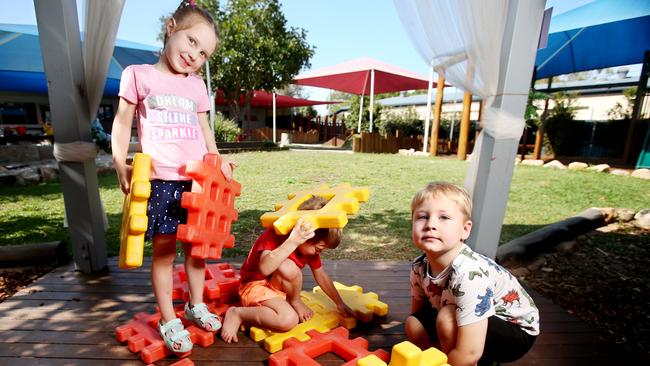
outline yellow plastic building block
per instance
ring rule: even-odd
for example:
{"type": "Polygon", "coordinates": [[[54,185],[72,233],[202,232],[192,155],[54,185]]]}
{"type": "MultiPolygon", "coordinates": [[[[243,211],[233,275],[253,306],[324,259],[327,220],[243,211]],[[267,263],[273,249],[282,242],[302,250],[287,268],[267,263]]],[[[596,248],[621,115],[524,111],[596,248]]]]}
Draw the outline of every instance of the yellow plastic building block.
{"type": "MultiPolygon", "coordinates": [[[[371,320],[375,314],[379,316],[385,316],[388,312],[388,305],[380,301],[378,296],[376,293],[372,292],[363,293],[363,289],[359,286],[347,286],[338,282],[333,282],[342,299],[351,309],[355,311],[359,319],[364,322],[367,322],[371,320]]],[[[322,293],[327,297],[319,286],[317,286],[313,288],[313,293],[322,293]]],[[[331,304],[333,304],[330,299],[331,304]]]]}
{"type": "MultiPolygon", "coordinates": [[[[432,347],[422,352],[417,346],[407,341],[405,341],[393,346],[391,354],[390,362],[387,366],[449,366],[447,363],[447,357],[444,353],[437,349],[432,347]]],[[[372,355],[363,358],[357,361],[357,366],[386,366],[386,363],[377,357],[372,358],[372,355]]]]}
{"type": "Polygon", "coordinates": [[[251,327],[249,331],[251,339],[256,342],[264,339],[264,348],[271,353],[275,353],[283,349],[283,345],[284,341],[290,338],[295,338],[300,341],[304,341],[311,338],[305,333],[310,330],[314,329],[322,333],[338,327],[339,323],[338,315],[332,313],[322,314],[315,311],[313,317],[306,322],[300,323],[292,329],[286,332],[276,332],[266,329],[255,327],[251,327]]]}
{"type": "Polygon", "coordinates": [[[147,213],[147,204],[151,191],[151,186],[149,181],[151,166],[151,159],[148,155],[141,153],[136,153],[133,160],[133,167],[130,188],[130,192],[125,198],[123,207],[122,222],[120,234],[120,246],[119,267],[124,269],[142,267],[144,242],[144,236],[147,229],[148,222],[147,213]]]}
{"type": "Polygon", "coordinates": [[[333,301],[324,293],[320,292],[316,293],[312,292],[301,291],[301,300],[316,313],[325,314],[333,314],[339,316],[339,325],[349,329],[356,327],[357,321],[354,317],[346,316],[345,317],[340,314],[333,301]]]}
{"type": "Polygon", "coordinates": [[[369,196],[369,190],[364,187],[351,187],[349,184],[345,183],[332,188],[327,185],[323,185],[315,189],[302,191],[294,193],[288,195],[289,200],[275,205],[275,211],[263,214],[260,219],[262,226],[266,228],[273,226],[277,234],[284,235],[289,233],[294,226],[297,220],[301,217],[306,221],[311,223],[314,228],[343,228],[348,222],[347,215],[356,213],[359,208],[359,202],[364,202],[368,200],[369,196]],[[298,206],[314,196],[321,196],[328,200],[327,204],[319,210],[298,210],[298,206]]]}

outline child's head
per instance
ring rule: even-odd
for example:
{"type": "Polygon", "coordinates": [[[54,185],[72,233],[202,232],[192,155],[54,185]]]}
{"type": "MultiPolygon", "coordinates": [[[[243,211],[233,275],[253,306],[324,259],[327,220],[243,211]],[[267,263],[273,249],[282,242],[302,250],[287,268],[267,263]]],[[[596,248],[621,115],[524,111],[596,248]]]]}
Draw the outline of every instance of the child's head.
{"type": "Polygon", "coordinates": [[[166,24],[164,39],[164,47],[161,59],[172,72],[186,74],[195,72],[200,69],[217,47],[219,42],[219,33],[217,25],[209,13],[197,6],[193,0],[183,0],[166,24]]]}
{"type": "Polygon", "coordinates": [[[452,184],[443,182],[434,182],[417,192],[412,202],[412,237],[415,245],[420,249],[432,254],[441,255],[459,246],[469,236],[472,224],[471,219],[472,202],[468,194],[464,189],[452,184]]]}
{"type": "MultiPolygon", "coordinates": [[[[326,249],[333,249],[337,248],[341,241],[342,235],[342,230],[339,228],[324,228],[315,230],[315,236],[300,247],[304,254],[313,254],[309,248],[310,247],[314,248],[316,253],[326,249]],[[305,253],[306,250],[310,253],[305,253]]],[[[299,205],[298,210],[317,210],[323,207],[327,204],[328,200],[320,196],[314,196],[299,205]]]]}

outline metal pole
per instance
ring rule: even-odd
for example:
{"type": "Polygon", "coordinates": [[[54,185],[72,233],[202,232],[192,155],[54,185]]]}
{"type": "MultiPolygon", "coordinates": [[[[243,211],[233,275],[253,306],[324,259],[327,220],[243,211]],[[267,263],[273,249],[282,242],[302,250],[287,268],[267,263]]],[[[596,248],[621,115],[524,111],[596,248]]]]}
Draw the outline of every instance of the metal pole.
{"type": "Polygon", "coordinates": [[[277,142],[276,129],[276,95],[275,90],[272,95],[272,99],[273,115],[272,119],[273,123],[273,142],[275,143],[277,142]]]}
{"type": "Polygon", "coordinates": [[[374,81],[375,71],[373,68],[371,71],[371,75],[370,96],[370,115],[369,128],[369,132],[373,133],[373,119],[374,99],[374,81]]]}
{"type": "Polygon", "coordinates": [[[214,94],[211,87],[211,75],[210,71],[209,60],[205,63],[206,73],[207,85],[208,93],[210,101],[210,107],[209,118],[211,130],[214,132],[215,107],[215,101],[214,94]]]}
{"type": "Polygon", "coordinates": [[[434,70],[433,65],[433,61],[432,59],[430,67],[429,80],[428,89],[426,113],[424,131],[424,135],[423,146],[422,151],[426,153],[427,151],[428,140],[429,132],[429,125],[431,114],[431,102],[432,92],[433,76],[434,70]]]}

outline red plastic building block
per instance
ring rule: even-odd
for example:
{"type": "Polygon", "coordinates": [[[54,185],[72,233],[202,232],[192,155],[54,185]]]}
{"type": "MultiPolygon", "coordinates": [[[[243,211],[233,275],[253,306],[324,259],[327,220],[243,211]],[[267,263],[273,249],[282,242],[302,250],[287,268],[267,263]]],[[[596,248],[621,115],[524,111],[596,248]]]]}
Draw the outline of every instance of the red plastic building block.
{"type": "MultiPolygon", "coordinates": [[[[238,301],[238,290],[240,283],[240,277],[237,271],[228,263],[214,263],[206,265],[204,291],[203,295],[205,300],[217,300],[223,303],[230,303],[238,301]]],[[[173,286],[172,295],[173,299],[177,300],[181,299],[186,302],[189,298],[189,289],[184,265],[180,264],[174,267],[173,276],[173,286]]]]}
{"type": "Polygon", "coordinates": [[[387,363],[389,359],[389,355],[386,351],[379,349],[372,352],[368,351],[368,341],[361,337],[350,340],[348,330],[343,327],[339,327],[330,331],[323,333],[313,330],[307,332],[311,339],[303,342],[293,339],[289,339],[284,342],[284,349],[278,353],[272,354],[269,358],[269,366],[280,366],[299,365],[304,366],[321,365],[314,359],[329,352],[333,353],[345,360],[344,366],[354,366],[358,360],[367,356],[373,354],[387,363]]]}
{"type": "Polygon", "coordinates": [[[189,161],[186,167],[186,175],[193,179],[191,192],[184,192],[180,205],[188,210],[187,224],[178,225],[177,236],[178,240],[192,244],[191,255],[196,258],[220,259],[223,248],[232,248],[234,244],[234,236],[230,233],[232,222],[237,220],[237,211],[234,207],[235,196],[239,196],[241,192],[241,184],[233,180],[227,181],[220,168],[222,159],[219,154],[205,154],[203,162],[189,161]]]}
{"type": "MultiPolygon", "coordinates": [[[[137,313],[129,323],[116,328],[116,339],[120,342],[126,342],[130,351],[134,353],[140,352],[141,359],[146,363],[152,363],[173,354],[165,345],[157,330],[157,323],[160,318],[160,313],[151,314],[145,313],[137,313]]],[[[203,330],[182,319],[183,323],[190,334],[190,338],[195,345],[206,347],[214,343],[214,334],[203,330]]],[[[186,357],[192,352],[176,353],[177,357],[186,357]]],[[[182,315],[182,305],[180,312],[182,315]]]]}

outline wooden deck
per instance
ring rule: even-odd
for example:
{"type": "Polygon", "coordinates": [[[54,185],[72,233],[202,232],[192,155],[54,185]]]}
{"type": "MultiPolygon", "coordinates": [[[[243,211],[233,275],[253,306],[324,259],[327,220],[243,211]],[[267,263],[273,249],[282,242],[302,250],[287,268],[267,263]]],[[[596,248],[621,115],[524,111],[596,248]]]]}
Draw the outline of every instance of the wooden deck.
{"type": "MultiPolygon", "coordinates": [[[[75,272],[72,265],[58,268],[0,304],[0,365],[142,365],[139,355],[131,353],[126,347],[115,340],[114,331],[117,326],[127,323],[136,312],[153,312],[155,303],[150,286],[148,262],[142,269],[129,272],[117,269],[117,259],[110,259],[110,273],[99,275],[85,275],[75,272]]],[[[381,300],[389,304],[389,316],[351,331],[351,337],[362,336],[369,341],[371,350],[382,348],[389,352],[393,345],[405,339],[403,321],[410,311],[408,278],[409,262],[339,261],[325,261],[326,269],[332,278],[348,285],[361,285],[365,290],[378,293],[381,300]]],[[[509,365],[602,365],[625,364],[624,355],[615,345],[604,342],[594,328],[580,321],[550,301],[533,292],[533,296],[541,310],[542,331],[533,348],[525,358],[509,365]]],[[[198,365],[265,365],[269,354],[259,345],[240,333],[238,344],[226,344],[219,338],[209,348],[196,347],[189,358],[198,365]]],[[[341,364],[339,357],[329,354],[318,359],[324,364],[341,364]]],[[[179,360],[174,357],[156,362],[156,365],[169,365],[179,360]]],[[[314,284],[313,277],[306,275],[304,289],[310,289],[314,284]]],[[[238,268],[241,261],[228,261],[238,268]]]]}

